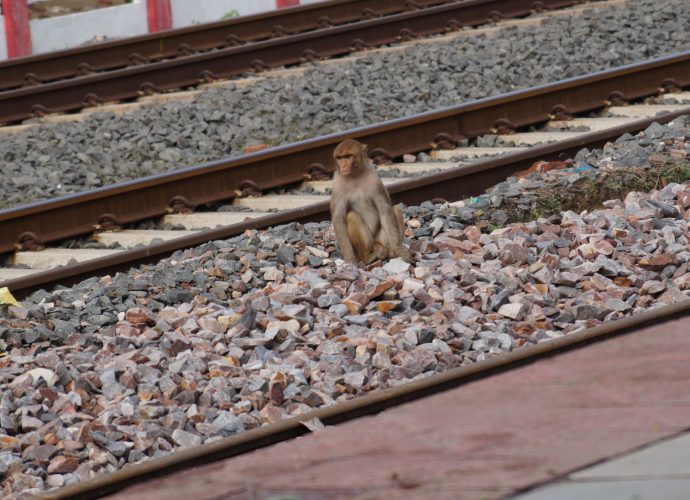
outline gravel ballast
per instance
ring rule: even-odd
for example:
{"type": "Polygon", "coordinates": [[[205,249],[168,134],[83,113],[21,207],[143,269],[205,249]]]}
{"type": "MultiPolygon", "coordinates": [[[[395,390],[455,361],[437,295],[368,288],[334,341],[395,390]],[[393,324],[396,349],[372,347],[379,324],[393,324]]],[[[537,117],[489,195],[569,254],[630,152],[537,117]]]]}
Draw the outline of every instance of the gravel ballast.
{"type": "Polygon", "coordinates": [[[582,16],[546,18],[539,26],[506,29],[490,37],[484,35],[461,37],[447,43],[425,44],[394,53],[372,55],[355,62],[315,67],[301,77],[269,78],[241,91],[231,86],[208,90],[193,103],[174,103],[144,108],[121,115],[97,113],[83,121],[47,124],[18,133],[0,135],[0,181],[3,187],[0,208],[10,207],[218,159],[241,154],[245,146],[257,143],[277,145],[448,106],[466,101],[559,80],[689,49],[690,45],[690,4],[684,0],[629,0],[624,6],[587,9],[582,16]]]}
{"type": "Polygon", "coordinates": [[[4,494],[16,498],[79,481],[187,447],[209,442],[372,391],[404,383],[656,307],[690,297],[690,182],[690,118],[684,117],[667,126],[653,125],[635,137],[627,136],[599,151],[581,151],[574,167],[509,179],[479,197],[454,205],[424,204],[406,209],[406,242],[418,260],[412,265],[396,259],[365,269],[345,265],[339,257],[330,223],[290,224],[178,252],[169,259],[114,276],[94,277],[70,288],[36,292],[19,306],[0,306],[0,474],[4,494]],[[639,177],[664,165],[667,176],[658,175],[650,193],[631,192],[596,209],[567,211],[520,222],[524,214],[495,200],[519,199],[529,212],[539,191],[571,191],[587,181],[621,183],[632,162],[639,177]]]}

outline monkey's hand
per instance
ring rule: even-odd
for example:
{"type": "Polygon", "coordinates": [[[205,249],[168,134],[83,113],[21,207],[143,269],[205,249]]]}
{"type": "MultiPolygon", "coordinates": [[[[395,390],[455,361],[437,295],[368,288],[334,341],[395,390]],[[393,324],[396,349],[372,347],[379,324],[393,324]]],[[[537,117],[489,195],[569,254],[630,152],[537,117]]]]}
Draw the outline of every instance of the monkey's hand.
{"type": "Polygon", "coordinates": [[[410,264],[414,264],[416,261],[410,252],[405,246],[401,245],[395,252],[394,257],[400,258],[406,262],[410,264]]]}
{"type": "Polygon", "coordinates": [[[365,263],[367,265],[368,265],[378,260],[383,260],[389,257],[389,253],[386,247],[376,242],[372,253],[365,263]]]}

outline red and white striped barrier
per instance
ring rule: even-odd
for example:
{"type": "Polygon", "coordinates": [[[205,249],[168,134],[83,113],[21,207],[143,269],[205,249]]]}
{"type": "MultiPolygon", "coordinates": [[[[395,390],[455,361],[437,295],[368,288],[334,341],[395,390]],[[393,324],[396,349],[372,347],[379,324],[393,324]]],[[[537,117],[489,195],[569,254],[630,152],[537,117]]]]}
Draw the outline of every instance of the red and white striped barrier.
{"type": "Polygon", "coordinates": [[[29,21],[29,12],[27,0],[2,0],[2,9],[6,42],[6,49],[7,57],[11,58],[16,57],[30,55],[32,52],[32,43],[30,26],[29,21]]]}
{"type": "Polygon", "coordinates": [[[155,32],[173,28],[172,27],[172,9],[170,0],[147,0],[147,6],[148,22],[149,32],[155,32]]]}
{"type": "Polygon", "coordinates": [[[64,49],[103,39],[121,38],[214,21],[229,17],[249,15],[267,11],[318,2],[323,0],[255,0],[251,2],[244,0],[134,0],[126,4],[42,19],[30,20],[29,5],[42,0],[0,0],[2,11],[0,18],[0,60],[64,49]]]}

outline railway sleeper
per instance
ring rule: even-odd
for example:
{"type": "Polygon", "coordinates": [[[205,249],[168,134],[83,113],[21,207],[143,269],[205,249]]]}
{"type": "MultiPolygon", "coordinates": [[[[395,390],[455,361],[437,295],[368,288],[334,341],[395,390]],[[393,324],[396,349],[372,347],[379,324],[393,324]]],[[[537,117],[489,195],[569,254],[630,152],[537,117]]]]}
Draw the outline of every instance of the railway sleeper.
{"type": "MultiPolygon", "coordinates": [[[[306,209],[315,204],[327,202],[332,184],[331,180],[307,181],[292,190],[278,193],[270,192],[258,197],[251,196],[237,197],[231,202],[230,211],[205,212],[201,211],[182,214],[169,214],[159,219],[155,224],[155,229],[124,228],[115,232],[102,231],[92,234],[93,242],[107,248],[47,248],[37,251],[20,251],[6,258],[5,267],[0,267],[0,283],[63,266],[109,256],[134,248],[196,235],[205,229],[239,224],[249,220],[263,218],[285,210],[306,209]]],[[[466,167],[477,161],[498,155],[513,154],[523,152],[536,145],[581,137],[588,133],[624,125],[639,119],[686,108],[688,104],[637,104],[624,106],[611,106],[598,117],[576,117],[569,120],[550,120],[540,130],[496,135],[496,147],[481,147],[475,142],[473,146],[430,151],[428,161],[400,162],[377,166],[384,184],[390,187],[404,181],[434,172],[466,167]]],[[[681,92],[670,95],[677,101],[690,101],[690,92],[681,92]]]]}

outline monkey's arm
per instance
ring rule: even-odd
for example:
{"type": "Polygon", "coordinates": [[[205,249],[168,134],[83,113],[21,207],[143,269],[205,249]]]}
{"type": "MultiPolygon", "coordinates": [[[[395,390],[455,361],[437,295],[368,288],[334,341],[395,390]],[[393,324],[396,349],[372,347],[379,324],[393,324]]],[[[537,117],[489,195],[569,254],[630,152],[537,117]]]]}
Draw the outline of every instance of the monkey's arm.
{"type": "Polygon", "coordinates": [[[347,214],[347,203],[344,201],[332,200],[331,205],[332,222],[338,244],[339,244],[343,257],[347,262],[356,263],[357,260],[355,254],[347,229],[347,224],[346,220],[347,214]]]}

